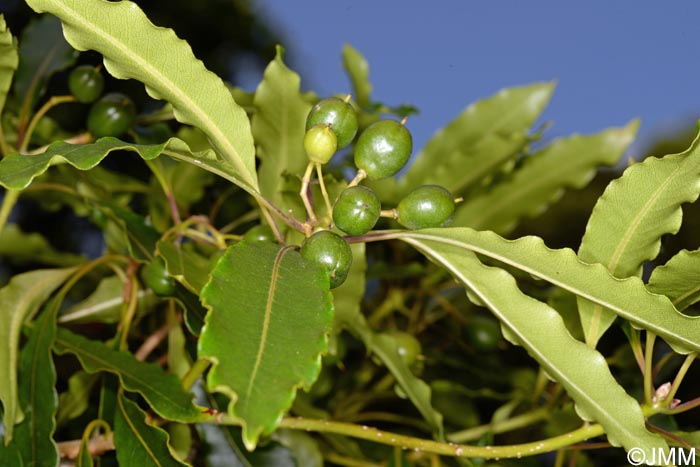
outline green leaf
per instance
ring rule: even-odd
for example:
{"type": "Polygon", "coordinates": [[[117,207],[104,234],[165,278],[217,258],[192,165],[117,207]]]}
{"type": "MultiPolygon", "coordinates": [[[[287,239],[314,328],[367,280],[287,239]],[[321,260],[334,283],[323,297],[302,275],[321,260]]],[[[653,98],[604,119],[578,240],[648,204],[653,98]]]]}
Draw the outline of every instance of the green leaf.
{"type": "Polygon", "coordinates": [[[14,424],[22,420],[23,414],[19,406],[18,395],[17,365],[20,334],[23,323],[31,318],[55,290],[73,273],[74,269],[51,269],[49,270],[36,270],[14,276],[7,285],[0,290],[0,344],[0,400],[3,406],[3,421],[5,428],[5,438],[6,444],[12,439],[14,424]]]}
{"type": "Polygon", "coordinates": [[[456,226],[467,226],[480,230],[491,230],[501,233],[507,232],[515,226],[520,218],[541,213],[550,203],[558,199],[563,193],[565,188],[583,188],[595,174],[595,169],[600,165],[613,165],[618,161],[634,138],[640,122],[635,120],[624,127],[610,129],[595,135],[585,136],[577,135],[557,140],[545,148],[531,155],[525,157],[523,165],[519,167],[505,179],[497,183],[485,193],[467,200],[458,206],[453,223],[456,226]]]}
{"type": "Polygon", "coordinates": [[[638,277],[619,279],[611,276],[605,267],[599,264],[587,264],[581,261],[571,249],[549,249],[540,238],[532,236],[525,237],[515,240],[506,240],[492,232],[482,232],[467,228],[442,228],[416,231],[401,231],[384,233],[383,238],[398,238],[409,243],[414,241],[450,245],[488,257],[518,269],[607,308],[638,327],[649,330],[662,337],[668,342],[689,351],[700,351],[700,328],[697,324],[700,318],[686,316],[677,311],[667,297],[650,293],[638,277]]]}
{"type": "Polygon", "coordinates": [[[176,460],[168,444],[169,438],[167,432],[146,422],[146,413],[121,393],[117,396],[117,408],[115,412],[114,431],[114,441],[118,463],[123,466],[156,467],[166,467],[173,466],[180,467],[189,465],[176,460]]]}
{"type": "Polygon", "coordinates": [[[99,377],[96,375],[91,375],[83,371],[78,371],[71,376],[68,380],[68,389],[59,395],[58,411],[56,418],[57,425],[60,426],[65,423],[82,415],[89,408],[89,397],[99,377]]]}
{"type": "Polygon", "coordinates": [[[604,357],[599,353],[571,337],[558,313],[547,305],[524,294],[519,290],[513,277],[501,268],[483,266],[473,252],[458,244],[435,241],[430,238],[407,235],[400,238],[415,247],[433,261],[447,270],[486,305],[508,330],[510,335],[515,338],[546,371],[548,375],[560,383],[576,403],[578,412],[584,419],[596,421],[604,427],[609,440],[615,446],[621,445],[628,449],[641,447],[649,456],[655,450],[668,448],[663,438],[646,430],[644,416],[638,402],[626,393],[611,374],[604,357]]]}
{"type": "Polygon", "coordinates": [[[285,205],[280,189],[280,178],[284,173],[297,174],[303,173],[309,161],[303,147],[306,120],[311,104],[305,100],[300,91],[300,77],[283,63],[283,49],[278,46],[276,57],[267,67],[255,94],[254,103],[256,111],[252,119],[252,130],[258,149],[258,154],[261,159],[259,174],[261,193],[274,204],[284,211],[291,207],[285,205]]]}
{"type": "Polygon", "coordinates": [[[76,356],[80,362],[84,370],[91,374],[104,371],[117,375],[122,385],[126,390],[139,393],[160,416],[166,419],[185,423],[196,421],[201,418],[201,411],[192,403],[192,394],[184,390],[178,378],[174,375],[167,373],[157,364],[138,361],[134,358],[133,354],[114,350],[101,342],[91,340],[60,327],[54,350],[60,354],[70,353],[76,356]]]}
{"type": "Polygon", "coordinates": [[[19,57],[17,49],[17,43],[6,24],[4,15],[0,14],[0,114],[4,108],[6,98],[13,80],[13,76],[18,67],[19,57]]]}
{"type": "Polygon", "coordinates": [[[344,67],[352,83],[355,99],[359,107],[366,108],[370,105],[370,97],[372,90],[372,86],[369,80],[369,67],[367,62],[363,55],[349,44],[344,44],[342,52],[342,56],[344,67]]]}
{"type": "Polygon", "coordinates": [[[470,105],[460,115],[432,137],[416,158],[406,173],[397,183],[398,193],[397,200],[417,186],[425,184],[440,184],[457,195],[479,182],[500,167],[503,163],[517,154],[529,140],[528,132],[547,104],[554,90],[554,83],[536,83],[530,85],[505,89],[490,97],[470,105]]]}
{"type": "MultiPolygon", "coordinates": [[[[700,193],[700,135],[685,152],[658,158],[649,158],[628,168],[620,178],[610,183],[603,194],[598,200],[589,220],[578,253],[582,260],[591,263],[601,263],[616,277],[640,276],[643,262],[657,257],[663,235],[678,232],[682,221],[682,204],[695,201],[700,193]]],[[[601,306],[579,298],[579,313],[587,343],[594,347],[615,319],[615,314],[601,306]]]]}
{"type": "Polygon", "coordinates": [[[700,250],[691,251],[682,250],[669,260],[665,265],[655,268],[646,287],[652,292],[667,296],[678,310],[683,310],[700,300],[700,250]]]}
{"type": "Polygon", "coordinates": [[[37,467],[55,467],[58,463],[58,450],[52,436],[56,425],[57,398],[55,389],[56,375],[51,350],[56,333],[55,312],[50,306],[39,317],[31,328],[27,342],[20,355],[19,378],[19,399],[25,414],[24,420],[17,426],[13,442],[17,444],[18,450],[22,453],[23,461],[22,465],[29,465],[37,467]]]}
{"type": "Polygon", "coordinates": [[[154,26],[135,3],[129,1],[109,2],[98,0],[27,0],[29,6],[39,12],[48,12],[60,18],[63,23],[64,34],[69,43],[78,50],[95,50],[103,55],[105,67],[110,74],[121,79],[135,79],[144,83],[149,94],[156,99],[164,99],[173,105],[174,113],[178,121],[198,127],[207,134],[220,155],[235,171],[245,184],[257,191],[257,179],[255,171],[255,153],[249,121],[243,109],[238,106],[222,80],[203,66],[202,62],[195,58],[189,45],[177,37],[172,30],[154,26]]]}
{"type": "Polygon", "coordinates": [[[0,231],[0,256],[11,263],[16,264],[21,264],[31,262],[54,266],[72,266],[83,262],[84,258],[78,255],[63,252],[56,250],[40,233],[24,233],[17,224],[10,224],[0,231]]]}
{"type": "Polygon", "coordinates": [[[321,353],[325,352],[333,316],[333,310],[327,274],[314,264],[305,260],[293,248],[264,243],[253,244],[242,242],[228,249],[213,271],[211,279],[202,291],[201,298],[208,311],[199,342],[198,357],[212,360],[213,366],[209,373],[207,382],[210,390],[224,393],[232,399],[229,412],[243,421],[243,441],[250,451],[254,448],[260,435],[270,434],[275,428],[281,416],[292,404],[297,388],[308,388],[318,376],[321,365],[321,353]]]}
{"type": "Polygon", "coordinates": [[[180,244],[167,240],[162,240],[157,243],[157,253],[164,259],[168,273],[175,278],[189,290],[195,294],[199,294],[201,290],[209,279],[210,265],[210,260],[193,251],[193,243],[180,244]]]}

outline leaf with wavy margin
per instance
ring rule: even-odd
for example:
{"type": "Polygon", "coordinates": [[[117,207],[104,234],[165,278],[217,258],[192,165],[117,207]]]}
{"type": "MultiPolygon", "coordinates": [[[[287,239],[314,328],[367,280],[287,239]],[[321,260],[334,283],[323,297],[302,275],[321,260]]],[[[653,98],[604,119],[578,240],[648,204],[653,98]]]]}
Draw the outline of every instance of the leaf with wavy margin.
{"type": "Polygon", "coordinates": [[[650,291],[667,296],[678,310],[682,310],[700,301],[700,250],[689,251],[682,250],[670,259],[665,265],[655,268],[650,277],[647,286],[650,291]]]}
{"type": "Polygon", "coordinates": [[[18,66],[19,58],[16,39],[12,35],[5,22],[4,15],[0,14],[0,114],[4,108],[7,95],[11,86],[14,74],[18,66]]]}
{"type": "MultiPolygon", "coordinates": [[[[628,168],[620,178],[610,183],[594,207],[578,252],[579,257],[586,262],[603,264],[616,277],[640,276],[643,262],[658,256],[662,236],[679,231],[682,221],[682,204],[695,201],[700,193],[700,133],[687,150],[679,154],[668,155],[662,158],[649,158],[628,168]]],[[[598,304],[594,304],[584,299],[579,299],[579,313],[587,343],[593,348],[615,319],[615,313],[598,304]]]]}
{"type": "Polygon", "coordinates": [[[623,446],[628,450],[634,448],[642,449],[648,455],[668,448],[661,435],[650,433],[645,426],[645,419],[640,406],[616,381],[602,355],[571,336],[558,313],[547,305],[524,294],[518,288],[514,278],[503,269],[484,266],[473,252],[461,245],[437,240],[428,236],[409,235],[399,236],[401,240],[412,245],[437,264],[445,268],[461,283],[480,299],[505,326],[511,336],[546,370],[548,375],[561,384],[576,403],[578,413],[586,420],[594,420],[604,427],[609,441],[616,446],[623,446]]]}
{"type": "Polygon", "coordinates": [[[103,55],[105,67],[110,74],[121,79],[135,79],[145,84],[147,92],[156,99],[164,99],[173,105],[174,114],[178,121],[195,126],[206,133],[221,156],[246,185],[257,191],[257,176],[255,170],[255,152],[249,120],[244,110],[237,105],[223,81],[207,69],[193,54],[189,45],[175,35],[174,31],[153,25],[138,6],[130,1],[110,2],[99,0],[27,0],[28,5],[38,12],[48,12],[62,20],[65,37],[72,46],[79,50],[95,50],[103,55]]]}

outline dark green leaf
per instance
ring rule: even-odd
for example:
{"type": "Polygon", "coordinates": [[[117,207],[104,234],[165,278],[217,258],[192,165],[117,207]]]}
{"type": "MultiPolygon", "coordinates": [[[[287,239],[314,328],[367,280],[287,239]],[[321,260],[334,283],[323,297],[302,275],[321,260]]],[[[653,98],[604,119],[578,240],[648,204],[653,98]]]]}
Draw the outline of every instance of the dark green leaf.
{"type": "Polygon", "coordinates": [[[208,310],[199,343],[199,357],[212,360],[213,366],[208,376],[208,385],[211,390],[224,393],[233,400],[229,410],[232,415],[243,419],[243,437],[246,447],[253,450],[260,435],[269,434],[274,430],[281,416],[292,404],[297,388],[308,388],[317,377],[321,366],[321,353],[326,351],[328,334],[331,328],[333,312],[328,276],[318,266],[303,259],[299,253],[290,247],[281,248],[274,244],[241,242],[227,250],[213,271],[211,279],[202,291],[202,300],[208,310]]]}
{"type": "Polygon", "coordinates": [[[686,250],[682,250],[669,260],[665,265],[655,268],[650,277],[647,286],[649,290],[655,293],[666,295],[672,302],[678,310],[683,310],[696,302],[700,301],[700,250],[690,251],[686,250]]]}
{"type": "Polygon", "coordinates": [[[199,294],[201,290],[209,279],[210,263],[209,259],[205,258],[194,251],[192,243],[181,244],[166,240],[162,240],[157,243],[157,252],[165,261],[169,275],[175,278],[189,290],[195,294],[199,294]]]}
{"type": "Polygon", "coordinates": [[[344,67],[353,85],[354,96],[357,103],[361,108],[368,108],[370,101],[370,97],[372,90],[372,86],[369,80],[369,67],[367,62],[360,52],[348,44],[344,44],[342,54],[344,67]]]}

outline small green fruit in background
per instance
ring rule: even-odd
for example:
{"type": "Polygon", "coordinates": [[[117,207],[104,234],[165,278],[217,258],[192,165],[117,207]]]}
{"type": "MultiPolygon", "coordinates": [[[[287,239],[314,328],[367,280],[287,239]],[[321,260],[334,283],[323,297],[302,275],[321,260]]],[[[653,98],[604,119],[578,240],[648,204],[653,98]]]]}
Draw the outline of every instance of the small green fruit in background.
{"type": "Polygon", "coordinates": [[[374,228],[380,216],[381,204],[376,194],[371,189],[359,185],[348,188],[341,193],[336,202],[333,209],[333,220],[335,225],[344,232],[350,235],[361,235],[374,228]]]}
{"type": "Polygon", "coordinates": [[[171,296],[175,293],[176,287],[176,281],[168,275],[163,259],[160,257],[156,257],[150,262],[145,264],[140,271],[140,276],[143,283],[157,295],[163,297],[171,296]]]}
{"type": "Polygon", "coordinates": [[[310,128],[306,133],[303,140],[304,148],[309,159],[313,162],[323,164],[327,163],[335,153],[338,147],[336,134],[332,130],[329,125],[320,124],[310,128]]]}
{"type": "Polygon", "coordinates": [[[252,242],[274,242],[275,238],[274,234],[269,226],[260,224],[253,227],[248,230],[243,236],[243,241],[252,242]]]}
{"type": "Polygon", "coordinates": [[[501,339],[501,335],[500,324],[496,319],[485,316],[475,316],[468,324],[465,330],[466,336],[476,349],[485,352],[496,350],[501,339]]]}
{"type": "Polygon", "coordinates": [[[451,193],[443,187],[436,185],[424,185],[415,189],[400,201],[396,209],[398,217],[397,219],[400,224],[409,229],[417,229],[439,227],[447,226],[452,220],[455,210],[455,202],[451,193]]]}
{"type": "Polygon", "coordinates": [[[311,128],[317,125],[330,125],[337,138],[337,148],[340,149],[346,146],[352,141],[356,134],[358,129],[358,120],[356,111],[349,103],[341,99],[334,97],[321,100],[312,108],[307,117],[306,126],[307,131],[311,128]]]}
{"type": "Polygon", "coordinates": [[[134,104],[128,96],[118,93],[111,93],[104,96],[93,104],[88,114],[87,121],[87,128],[96,138],[108,136],[116,137],[127,131],[133,125],[136,115],[136,109],[134,104]]]}
{"type": "Polygon", "coordinates": [[[322,230],[315,233],[310,237],[305,240],[301,247],[300,254],[306,259],[312,261],[322,267],[329,274],[330,280],[330,288],[334,288],[339,286],[346,280],[352,261],[352,251],[347,241],[340,236],[328,230],[322,230]]]}
{"type": "Polygon", "coordinates": [[[396,343],[398,353],[407,366],[411,366],[422,352],[421,344],[414,336],[406,332],[394,330],[389,333],[394,339],[396,343]]]}
{"type": "Polygon", "coordinates": [[[393,120],[381,120],[367,127],[360,135],[356,144],[354,158],[355,164],[358,168],[364,170],[370,179],[379,179],[389,177],[398,172],[407,162],[412,151],[412,138],[410,133],[401,122],[393,120]]]}
{"type": "Polygon", "coordinates": [[[104,89],[104,78],[95,67],[88,65],[82,65],[73,69],[70,73],[68,79],[68,86],[71,93],[79,102],[86,103],[91,103],[98,99],[104,89]]]}

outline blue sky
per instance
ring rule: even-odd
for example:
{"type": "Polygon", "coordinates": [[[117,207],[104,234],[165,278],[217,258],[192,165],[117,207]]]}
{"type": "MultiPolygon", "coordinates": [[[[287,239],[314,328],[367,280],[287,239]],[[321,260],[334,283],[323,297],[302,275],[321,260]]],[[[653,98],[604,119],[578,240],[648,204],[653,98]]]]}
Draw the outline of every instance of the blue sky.
{"type": "Polygon", "coordinates": [[[423,146],[433,132],[459,114],[469,103],[492,94],[504,87],[556,79],[558,86],[543,119],[554,123],[545,135],[549,138],[575,133],[593,133],[610,126],[620,126],[639,116],[643,124],[631,155],[645,143],[673,126],[692,124],[700,115],[700,61],[697,21],[700,16],[700,2],[688,0],[667,2],[645,0],[535,1],[462,0],[431,2],[388,0],[365,1],[331,0],[318,1],[256,0],[256,11],[268,15],[274,27],[288,39],[289,58],[302,77],[302,87],[326,95],[349,92],[349,83],[343,71],[340,53],[344,43],[350,43],[367,57],[374,89],[373,98],[391,105],[410,102],[422,111],[408,122],[418,149],[423,146]]]}

